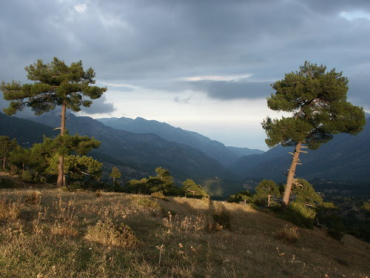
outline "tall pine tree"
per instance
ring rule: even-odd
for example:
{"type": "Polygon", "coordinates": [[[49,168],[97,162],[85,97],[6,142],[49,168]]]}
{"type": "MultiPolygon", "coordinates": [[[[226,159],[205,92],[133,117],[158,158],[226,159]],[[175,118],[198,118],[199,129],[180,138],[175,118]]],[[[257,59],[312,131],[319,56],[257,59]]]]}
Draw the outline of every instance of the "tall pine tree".
{"type": "MultiPolygon", "coordinates": [[[[100,98],[107,89],[103,87],[93,86],[95,74],[93,69],[84,70],[81,61],[75,62],[68,66],[62,61],[55,57],[52,62],[45,64],[40,60],[24,69],[28,72],[27,76],[29,80],[34,81],[34,83],[20,84],[22,83],[14,81],[11,83],[2,82],[0,89],[3,91],[4,99],[10,101],[10,106],[3,111],[8,115],[12,115],[25,107],[29,107],[34,111],[37,116],[54,109],[58,106],[62,107],[61,118],[61,127],[60,125],[61,136],[66,135],[66,110],[69,109],[76,112],[81,110],[81,106],[88,107],[92,104],[92,100],[100,98]]],[[[58,176],[57,185],[61,186],[65,185],[65,177],[63,168],[64,162],[64,156],[60,153],[58,167],[58,176]]]]}
{"type": "Polygon", "coordinates": [[[289,203],[290,194],[292,189],[296,167],[299,161],[299,155],[303,146],[313,149],[319,148],[322,143],[326,143],[332,139],[334,134],[343,133],[348,133],[354,135],[361,131],[365,123],[365,115],[362,108],[353,105],[347,101],[348,79],[342,76],[342,72],[337,73],[334,68],[330,71],[326,71],[326,67],[322,65],[312,64],[306,61],[304,65],[300,67],[300,71],[286,74],[285,78],[272,84],[272,88],[277,92],[267,99],[268,107],[273,110],[280,111],[291,112],[292,116],[279,119],[272,119],[268,117],[261,123],[267,135],[266,144],[270,147],[280,144],[283,146],[295,146],[291,165],[288,173],[286,186],[283,199],[285,206],[289,203]]]}

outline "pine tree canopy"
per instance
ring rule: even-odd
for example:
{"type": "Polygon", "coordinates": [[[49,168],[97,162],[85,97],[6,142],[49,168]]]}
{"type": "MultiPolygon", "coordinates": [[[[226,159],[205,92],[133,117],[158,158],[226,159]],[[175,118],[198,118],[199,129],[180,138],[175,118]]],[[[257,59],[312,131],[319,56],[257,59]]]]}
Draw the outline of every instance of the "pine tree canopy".
{"type": "Polygon", "coordinates": [[[263,121],[262,125],[265,130],[267,135],[266,143],[270,148],[280,143],[284,146],[294,145],[299,141],[304,142],[310,149],[316,149],[322,144],[332,139],[334,134],[343,133],[356,134],[361,131],[365,123],[365,117],[363,109],[353,105],[347,101],[348,79],[342,76],[342,72],[337,73],[334,69],[330,71],[326,71],[326,67],[322,65],[312,64],[306,61],[304,65],[300,67],[300,71],[286,74],[284,79],[273,83],[272,87],[276,92],[267,99],[268,107],[273,110],[278,111],[292,112],[292,117],[279,119],[272,119],[268,117],[263,121]]]}
{"type": "Polygon", "coordinates": [[[57,106],[61,106],[65,104],[67,109],[80,112],[81,106],[89,107],[92,103],[92,99],[100,98],[107,89],[102,87],[90,86],[95,83],[94,79],[95,75],[94,69],[90,68],[84,71],[81,61],[73,63],[69,66],[57,58],[54,58],[52,62],[48,64],[44,64],[42,60],[39,60],[35,63],[25,68],[28,74],[27,76],[29,80],[36,81],[33,83],[27,83],[22,85],[20,82],[14,81],[11,83],[6,83],[2,82],[0,89],[3,91],[4,99],[10,101],[10,106],[3,111],[7,114],[12,115],[26,106],[31,108],[37,116],[54,109],[57,106]]]}

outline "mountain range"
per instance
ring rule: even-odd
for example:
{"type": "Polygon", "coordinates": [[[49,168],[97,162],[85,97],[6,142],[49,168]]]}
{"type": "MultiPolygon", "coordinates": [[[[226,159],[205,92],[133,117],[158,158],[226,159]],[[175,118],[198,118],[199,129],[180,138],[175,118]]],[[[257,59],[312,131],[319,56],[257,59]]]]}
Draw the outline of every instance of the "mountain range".
{"type": "MultiPolygon", "coordinates": [[[[92,155],[111,164],[119,164],[123,167],[126,174],[132,173],[128,178],[144,176],[154,171],[155,167],[162,167],[167,168],[180,179],[210,177],[218,175],[227,176],[226,169],[219,163],[202,152],[186,145],[172,142],[165,140],[154,134],[138,134],[111,128],[98,121],[88,117],[78,117],[69,113],[67,123],[67,128],[70,134],[78,134],[82,135],[93,136],[102,143],[99,149],[93,151],[92,155]]],[[[55,113],[50,113],[39,116],[30,118],[34,121],[5,116],[3,113],[0,118],[1,124],[0,133],[15,138],[21,143],[25,142],[24,136],[32,134],[33,142],[42,142],[42,134],[47,133],[48,137],[54,128],[60,126],[60,117],[55,113]],[[39,133],[39,137],[35,136],[39,133]]]]}
{"type": "MultiPolygon", "coordinates": [[[[101,147],[90,154],[103,162],[107,172],[113,166],[118,166],[126,179],[146,177],[154,172],[155,167],[162,167],[170,170],[171,174],[177,179],[182,180],[189,178],[199,182],[212,181],[223,187],[223,191],[235,191],[242,188],[242,181],[249,179],[259,180],[264,179],[272,179],[278,182],[284,182],[286,178],[284,174],[290,166],[292,148],[278,146],[265,152],[246,148],[228,147],[221,143],[210,139],[200,134],[173,127],[167,124],[141,118],[132,119],[126,118],[107,118],[96,120],[89,117],[78,117],[69,113],[67,123],[68,133],[92,136],[101,141],[101,147]]],[[[365,183],[369,181],[368,174],[370,167],[370,128],[368,120],[363,131],[355,136],[344,134],[335,135],[333,140],[323,145],[317,150],[308,150],[307,154],[302,153],[300,157],[302,165],[297,168],[297,176],[308,180],[323,179],[338,181],[365,183]]],[[[6,116],[0,113],[0,134],[15,138],[25,146],[29,146],[33,143],[42,141],[42,134],[53,136],[58,132],[52,129],[60,125],[60,116],[54,111],[47,114],[27,119],[6,116]]]]}
{"type": "Polygon", "coordinates": [[[181,129],[182,128],[176,128],[166,123],[162,123],[154,120],[147,120],[139,117],[135,119],[132,119],[123,117],[121,118],[102,118],[97,120],[108,126],[115,128],[115,129],[128,131],[133,133],[144,134],[150,133],[155,134],[168,141],[184,144],[190,146],[203,152],[208,156],[215,159],[224,166],[228,166],[242,156],[254,154],[261,154],[263,151],[255,149],[231,147],[227,147],[218,141],[212,140],[198,133],[181,129]]]}
{"type": "MultiPolygon", "coordinates": [[[[340,181],[360,183],[368,183],[370,180],[369,176],[370,166],[370,124],[369,122],[370,118],[367,113],[367,122],[362,132],[356,135],[342,134],[334,135],[333,139],[316,150],[307,150],[308,153],[301,153],[300,158],[302,165],[298,165],[296,172],[296,176],[310,180],[321,179],[325,179],[333,181],[340,181]]],[[[245,156],[235,161],[229,169],[241,178],[270,179],[283,183],[286,179],[285,173],[287,172],[291,162],[291,155],[288,153],[294,151],[294,147],[287,147],[277,146],[260,155],[255,155],[245,156]]]]}

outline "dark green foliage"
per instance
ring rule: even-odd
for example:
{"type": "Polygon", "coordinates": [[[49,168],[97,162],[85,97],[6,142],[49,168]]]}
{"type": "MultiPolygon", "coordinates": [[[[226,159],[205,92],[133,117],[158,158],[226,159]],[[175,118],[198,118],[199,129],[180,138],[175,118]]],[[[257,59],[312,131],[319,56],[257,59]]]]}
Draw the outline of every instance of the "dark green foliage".
{"type": "Polygon", "coordinates": [[[296,202],[308,205],[315,207],[319,204],[321,204],[323,201],[320,195],[316,193],[314,188],[313,187],[307,180],[301,179],[296,179],[296,183],[293,188],[292,192],[295,196],[295,202],[296,202]]]}
{"type": "Polygon", "coordinates": [[[49,151],[51,150],[55,153],[66,155],[74,154],[85,155],[93,149],[100,147],[100,141],[90,137],[86,136],[75,135],[63,134],[65,135],[60,135],[53,139],[48,138],[44,138],[44,144],[46,144],[49,151]]]}
{"type": "Polygon", "coordinates": [[[25,149],[18,146],[10,153],[9,160],[19,173],[23,173],[21,178],[27,181],[43,181],[45,176],[56,175],[58,172],[57,168],[59,152],[65,154],[64,171],[68,176],[71,181],[84,181],[99,180],[103,171],[101,171],[102,164],[91,157],[86,156],[70,155],[71,153],[80,154],[86,153],[93,148],[97,148],[100,144],[100,142],[92,138],[86,136],[70,135],[67,134],[63,136],[58,136],[54,139],[44,137],[44,142],[34,144],[31,149],[25,149]]]}
{"type": "Polygon", "coordinates": [[[9,158],[11,151],[17,147],[17,142],[15,139],[11,140],[10,139],[8,136],[0,136],[0,158],[2,161],[2,170],[5,171],[6,169],[6,162],[9,158]]]}
{"type": "Polygon", "coordinates": [[[144,194],[150,194],[150,191],[147,185],[147,178],[144,178],[140,180],[129,180],[124,188],[125,191],[129,193],[144,194]]]}
{"type": "Polygon", "coordinates": [[[254,196],[254,200],[259,200],[259,203],[261,200],[267,204],[269,197],[280,197],[280,193],[278,188],[275,182],[271,180],[266,180],[262,180],[257,186],[255,190],[256,190],[256,195],[254,196]]]}
{"type": "Polygon", "coordinates": [[[239,203],[241,202],[246,203],[250,203],[252,199],[252,197],[251,193],[247,190],[243,191],[241,191],[235,194],[230,196],[227,200],[227,202],[234,203],[239,203]]]}
{"type": "MultiPolygon", "coordinates": [[[[99,180],[102,173],[101,169],[103,164],[99,162],[91,157],[85,156],[78,156],[70,155],[65,157],[65,161],[64,170],[71,182],[72,181],[83,181],[86,179],[92,179],[99,180]]],[[[48,159],[49,168],[45,169],[46,173],[56,175],[57,171],[58,157],[54,156],[48,159]]]]}
{"type": "Polygon", "coordinates": [[[279,182],[278,188],[281,196],[284,192],[285,188],[284,184],[280,183],[279,182]]]}
{"type": "Polygon", "coordinates": [[[169,170],[159,167],[155,170],[157,174],[155,177],[151,176],[148,178],[144,178],[140,180],[129,180],[124,189],[125,191],[130,193],[149,194],[156,192],[161,192],[167,196],[175,196],[179,194],[179,190],[175,185],[173,181],[173,177],[171,176],[169,170]]]}
{"type": "Polygon", "coordinates": [[[306,206],[304,204],[296,202],[290,202],[286,208],[285,209],[284,213],[283,218],[291,222],[300,227],[313,229],[313,226],[316,214],[315,210],[306,206]]]}
{"type": "Polygon", "coordinates": [[[21,146],[17,146],[14,150],[10,152],[10,155],[9,160],[11,163],[11,164],[16,166],[23,171],[25,170],[25,168],[29,166],[31,161],[30,162],[31,156],[31,150],[29,149],[22,148],[21,146]]]}

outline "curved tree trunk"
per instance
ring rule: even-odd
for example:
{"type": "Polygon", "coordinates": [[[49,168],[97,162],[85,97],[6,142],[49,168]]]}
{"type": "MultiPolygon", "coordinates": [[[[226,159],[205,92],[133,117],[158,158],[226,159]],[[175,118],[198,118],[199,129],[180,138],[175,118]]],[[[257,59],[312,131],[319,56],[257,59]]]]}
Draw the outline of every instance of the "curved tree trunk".
{"type": "MultiPolygon", "coordinates": [[[[58,171],[57,186],[61,187],[62,186],[66,185],[65,175],[64,170],[64,156],[62,155],[59,156],[58,167],[58,171]]],[[[66,105],[64,102],[62,106],[61,119],[61,128],[60,126],[61,133],[60,133],[62,137],[65,134],[66,130],[66,105]]]]}
{"type": "Polygon", "coordinates": [[[283,200],[283,205],[288,205],[292,188],[294,178],[297,164],[299,160],[299,155],[301,151],[302,143],[302,141],[298,141],[296,145],[295,152],[294,150],[292,161],[289,170],[287,178],[287,182],[284,193],[283,200]]]}

